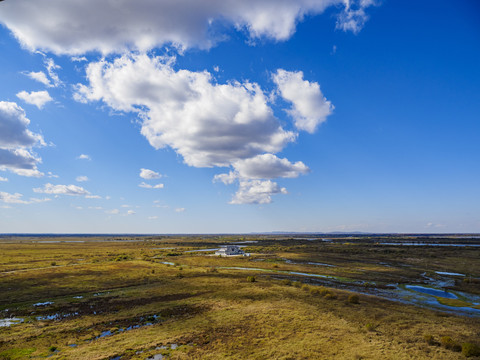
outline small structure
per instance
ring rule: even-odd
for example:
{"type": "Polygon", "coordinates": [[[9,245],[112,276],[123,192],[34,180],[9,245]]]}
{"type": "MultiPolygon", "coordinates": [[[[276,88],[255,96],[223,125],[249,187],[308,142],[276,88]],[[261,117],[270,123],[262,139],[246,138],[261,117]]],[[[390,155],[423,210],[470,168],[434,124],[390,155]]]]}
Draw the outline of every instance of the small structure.
{"type": "Polygon", "coordinates": [[[215,255],[222,256],[249,256],[249,254],[247,254],[237,246],[235,245],[226,245],[228,246],[222,247],[215,252],[215,255]]]}

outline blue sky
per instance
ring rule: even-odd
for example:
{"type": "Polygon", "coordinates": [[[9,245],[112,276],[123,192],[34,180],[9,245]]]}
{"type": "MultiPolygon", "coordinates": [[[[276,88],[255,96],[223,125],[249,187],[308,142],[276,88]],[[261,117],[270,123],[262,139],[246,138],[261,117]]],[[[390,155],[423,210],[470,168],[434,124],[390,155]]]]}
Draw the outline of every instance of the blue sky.
{"type": "Polygon", "coordinates": [[[92,0],[80,2],[51,0],[40,6],[34,0],[6,1],[0,4],[0,232],[137,233],[194,233],[295,231],[446,232],[480,232],[480,109],[480,7],[471,1],[425,1],[421,2],[321,0],[196,1],[160,2],[147,0],[100,5],[92,0]]]}

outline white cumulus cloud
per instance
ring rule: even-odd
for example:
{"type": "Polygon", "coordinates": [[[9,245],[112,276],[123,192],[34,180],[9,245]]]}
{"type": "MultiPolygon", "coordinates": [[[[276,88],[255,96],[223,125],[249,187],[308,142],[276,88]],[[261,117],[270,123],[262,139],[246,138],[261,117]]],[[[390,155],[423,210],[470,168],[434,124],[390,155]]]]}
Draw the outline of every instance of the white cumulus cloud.
{"type": "Polygon", "coordinates": [[[141,168],[140,173],[140,175],[139,175],[141,178],[149,180],[150,179],[157,179],[162,177],[162,175],[157,172],[154,171],[149,169],[141,168]]]}
{"type": "Polygon", "coordinates": [[[233,204],[267,204],[272,202],[271,196],[275,194],[287,194],[286,188],[280,187],[277,183],[270,180],[241,180],[239,188],[230,203],[233,204]]]}
{"type": "Polygon", "coordinates": [[[235,170],[228,173],[215,175],[214,181],[219,181],[225,184],[231,184],[237,181],[239,182],[239,187],[230,204],[266,204],[272,201],[271,196],[275,194],[287,194],[286,189],[279,187],[277,183],[264,179],[285,178],[294,178],[307,173],[311,170],[301,161],[293,163],[284,158],[282,159],[272,154],[263,154],[256,157],[235,162],[233,166],[235,170]]]}
{"type": "Polygon", "coordinates": [[[17,97],[25,101],[26,103],[31,104],[37,106],[37,108],[42,109],[45,104],[53,100],[49,94],[48,91],[44,90],[42,91],[33,91],[29,93],[25,91],[22,91],[16,94],[17,97]]]}
{"type": "Polygon", "coordinates": [[[88,191],[81,187],[74,185],[54,185],[50,183],[46,183],[43,188],[34,188],[33,191],[37,193],[42,193],[58,195],[83,196],[85,196],[90,194],[88,191]]]}
{"type": "Polygon", "coordinates": [[[91,157],[89,155],[85,154],[82,154],[78,156],[77,159],[82,160],[91,160],[91,157]]]}
{"type": "Polygon", "coordinates": [[[87,69],[87,76],[91,86],[78,85],[77,99],[85,101],[102,100],[115,110],[141,112],[140,107],[147,107],[148,111],[141,113],[143,120],[141,132],[156,149],[169,146],[182,156],[186,164],[197,167],[228,166],[233,162],[267,152],[279,152],[287,143],[296,139],[296,134],[283,129],[267,103],[267,98],[257,84],[247,82],[241,83],[216,84],[212,82],[211,74],[207,72],[193,72],[186,70],[174,71],[171,62],[159,57],[151,58],[145,55],[119,57],[112,63],[102,61],[90,64],[87,69]]]}
{"type": "Polygon", "coordinates": [[[14,102],[10,102],[0,101],[0,148],[13,149],[21,147],[22,148],[31,147],[37,145],[45,145],[42,135],[32,133],[28,128],[30,120],[26,118],[26,115],[24,110],[14,102]]]}
{"type": "Polygon", "coordinates": [[[35,134],[28,129],[30,121],[26,116],[25,111],[14,102],[8,102],[0,101],[0,170],[9,170],[19,175],[34,177],[39,177],[45,175],[37,170],[37,165],[42,160],[31,151],[32,147],[45,146],[44,138],[39,134],[35,134]]]}
{"type": "Polygon", "coordinates": [[[0,182],[7,182],[8,180],[8,178],[2,177],[0,175],[0,182]]]}
{"type": "Polygon", "coordinates": [[[295,126],[300,130],[304,130],[310,133],[314,132],[319,124],[325,121],[328,115],[332,113],[334,108],[330,101],[327,100],[321,92],[319,84],[315,82],[310,82],[303,79],[303,71],[293,72],[280,69],[273,76],[273,80],[278,86],[280,95],[286,100],[292,103],[292,108],[288,111],[295,121],[295,126]]]}
{"type": "Polygon", "coordinates": [[[61,54],[79,55],[92,51],[99,51],[104,54],[133,50],[146,51],[156,47],[171,44],[181,49],[192,47],[209,48],[227,37],[214,29],[229,27],[248,32],[251,39],[267,38],[279,41],[286,40],[292,36],[295,31],[297,23],[307,15],[321,14],[327,7],[340,7],[337,27],[346,30],[358,31],[366,21],[365,8],[371,5],[371,1],[335,0],[216,0],[203,1],[183,0],[170,1],[142,0],[131,1],[127,0],[105,1],[86,0],[78,1],[52,0],[47,1],[29,0],[3,2],[0,22],[10,29],[23,46],[31,50],[43,50],[61,54]]]}
{"type": "Polygon", "coordinates": [[[308,173],[309,169],[303,162],[299,161],[295,163],[292,163],[286,158],[281,159],[274,155],[270,154],[263,154],[252,158],[239,161],[234,163],[233,166],[241,178],[256,179],[292,178],[298,177],[299,175],[308,173]]]}
{"type": "MultiPolygon", "coordinates": [[[[103,101],[114,110],[137,113],[142,124],[141,132],[155,149],[170,147],[183,157],[184,163],[196,167],[232,167],[234,172],[219,175],[214,179],[229,184],[239,179],[252,179],[265,180],[279,177],[292,178],[308,172],[308,167],[301,161],[294,163],[273,155],[282,150],[288,143],[296,140],[299,133],[284,129],[274,114],[267,96],[258,84],[247,82],[231,82],[224,84],[215,83],[210,73],[173,69],[175,59],[163,57],[150,57],[145,54],[135,55],[125,55],[110,62],[104,60],[89,64],[87,68],[88,85],[77,84],[75,98],[82,102],[103,101]]],[[[278,70],[273,79],[281,96],[292,103],[292,108],[287,110],[293,117],[297,129],[312,132],[331,113],[333,106],[323,96],[318,83],[304,80],[303,73],[278,70]]],[[[152,179],[161,174],[142,168],[139,175],[145,179],[152,179]]],[[[143,182],[138,186],[148,188],[155,187],[143,182]]]]}
{"type": "Polygon", "coordinates": [[[307,173],[311,170],[301,161],[293,163],[284,158],[282,159],[272,154],[263,154],[256,157],[235,162],[233,166],[235,170],[228,173],[215,175],[214,181],[220,181],[227,185],[239,181],[239,187],[231,202],[233,204],[264,204],[272,202],[271,195],[278,194],[287,194],[286,188],[281,188],[274,182],[264,179],[285,178],[294,178],[307,173]]]}
{"type": "Polygon", "coordinates": [[[213,180],[214,182],[219,181],[225,184],[226,185],[233,184],[239,177],[239,175],[233,171],[231,171],[228,173],[218,174],[214,176],[213,180]]]}
{"type": "Polygon", "coordinates": [[[18,149],[8,150],[4,149],[0,149],[0,167],[3,169],[8,169],[13,172],[18,173],[22,171],[28,171],[37,170],[36,168],[37,164],[41,161],[41,159],[33,155],[29,150],[20,148],[18,149]]]}

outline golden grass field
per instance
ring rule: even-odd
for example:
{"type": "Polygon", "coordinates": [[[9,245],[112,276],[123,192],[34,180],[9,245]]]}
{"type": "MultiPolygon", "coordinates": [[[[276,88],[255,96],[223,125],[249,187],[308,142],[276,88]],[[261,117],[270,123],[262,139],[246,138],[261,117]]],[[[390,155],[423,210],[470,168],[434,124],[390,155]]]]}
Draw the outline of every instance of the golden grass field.
{"type": "MultiPolygon", "coordinates": [[[[0,319],[17,318],[23,322],[0,328],[0,359],[148,359],[156,356],[171,359],[463,359],[474,354],[480,338],[480,314],[468,316],[381,298],[370,288],[370,295],[347,285],[365,281],[364,288],[375,286],[387,289],[389,283],[419,283],[419,279],[435,275],[435,271],[448,271],[467,274],[451,285],[451,290],[480,295],[480,247],[453,248],[380,246],[373,241],[356,240],[325,242],[255,236],[245,237],[172,237],[10,238],[4,238],[0,243],[0,319]],[[257,241],[246,245],[251,257],[220,258],[209,252],[184,252],[202,248],[213,248],[238,240],[257,241]],[[291,274],[290,271],[329,276],[340,283],[321,284],[322,278],[291,274]],[[266,271],[237,269],[230,267],[262,269],[266,271]],[[308,263],[326,263],[333,266],[312,265],[308,263]],[[465,343],[474,348],[469,353],[465,343]]],[[[476,306],[464,299],[439,299],[451,307],[476,306]]]]}

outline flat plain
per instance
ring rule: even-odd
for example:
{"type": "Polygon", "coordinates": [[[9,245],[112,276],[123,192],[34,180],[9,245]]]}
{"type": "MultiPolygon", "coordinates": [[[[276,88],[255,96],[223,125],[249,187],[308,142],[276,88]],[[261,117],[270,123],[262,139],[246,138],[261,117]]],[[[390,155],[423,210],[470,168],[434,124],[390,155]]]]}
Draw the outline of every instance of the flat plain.
{"type": "Polygon", "coordinates": [[[0,359],[244,359],[461,359],[479,355],[480,323],[480,241],[476,236],[388,235],[269,235],[103,236],[3,236],[0,240],[0,359]],[[239,245],[250,257],[217,257],[214,250],[229,244],[239,245]]]}

